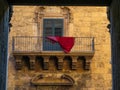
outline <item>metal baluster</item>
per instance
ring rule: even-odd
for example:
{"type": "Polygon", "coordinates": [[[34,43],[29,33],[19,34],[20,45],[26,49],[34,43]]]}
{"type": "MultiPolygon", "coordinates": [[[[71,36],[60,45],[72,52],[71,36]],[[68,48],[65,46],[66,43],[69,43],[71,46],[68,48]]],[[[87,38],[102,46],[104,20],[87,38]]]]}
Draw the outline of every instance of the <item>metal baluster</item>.
{"type": "Polygon", "coordinates": [[[26,36],[23,37],[24,41],[24,48],[23,48],[25,52],[28,51],[29,51],[28,48],[29,46],[26,47],[27,42],[29,45],[29,37],[24,37],[26,36]]]}
{"type": "Polygon", "coordinates": [[[16,48],[17,44],[16,46],[16,37],[14,37],[15,45],[15,51],[17,51],[16,48]]]}
{"type": "Polygon", "coordinates": [[[25,53],[27,49],[26,45],[27,41],[25,36],[23,36],[23,43],[24,47],[23,50],[25,53]]]}
{"type": "MultiPolygon", "coordinates": [[[[31,47],[30,40],[30,36],[26,36],[28,37],[25,37],[25,43],[26,51],[29,52],[30,50],[30,45],[31,47]]],[[[31,40],[31,42],[32,42],[32,41],[31,40]]]]}
{"type": "Polygon", "coordinates": [[[84,38],[80,38],[81,42],[81,48],[80,46],[81,50],[82,51],[83,44],[83,40],[82,39],[84,38]]]}
{"type": "Polygon", "coordinates": [[[81,48],[81,38],[79,38],[78,49],[80,52],[81,48]]]}
{"type": "Polygon", "coordinates": [[[90,52],[92,49],[92,38],[90,38],[90,52]]]}
{"type": "Polygon", "coordinates": [[[24,51],[27,52],[29,51],[29,46],[27,46],[27,43],[29,45],[29,37],[28,36],[27,37],[24,36],[23,38],[24,38],[24,51]],[[27,47],[26,46],[27,46],[27,47]]]}
{"type": "Polygon", "coordinates": [[[27,47],[26,49],[26,42],[27,44],[26,39],[27,38],[23,37],[23,45],[24,43],[23,51],[26,51],[27,47]]]}
{"type": "Polygon", "coordinates": [[[19,50],[19,49],[17,45],[18,45],[18,41],[16,36],[16,44],[18,52],[19,50]]]}
{"type": "Polygon", "coordinates": [[[87,38],[84,38],[84,44],[85,48],[84,46],[83,51],[86,51],[86,47],[85,43],[88,44],[86,43],[87,41],[86,42],[87,38]]]}
{"type": "Polygon", "coordinates": [[[90,49],[90,38],[88,36],[87,41],[87,51],[91,50],[90,49]]]}
{"type": "Polygon", "coordinates": [[[29,36],[28,39],[29,44],[28,47],[28,51],[32,51],[33,46],[32,48],[33,44],[33,37],[29,36]]]}
{"type": "Polygon", "coordinates": [[[78,38],[79,40],[77,40],[78,44],[77,42],[77,50],[81,51],[80,50],[80,45],[81,47],[80,41],[80,38],[78,38]]]}
{"type": "Polygon", "coordinates": [[[31,39],[33,42],[33,44],[31,44],[31,48],[32,50],[30,51],[34,51],[35,47],[35,45],[37,37],[31,37],[31,39]]]}
{"type": "Polygon", "coordinates": [[[94,51],[94,36],[92,39],[92,51],[94,51]]]}
{"type": "Polygon", "coordinates": [[[15,37],[12,37],[12,51],[15,51],[15,37]]]}
{"type": "Polygon", "coordinates": [[[31,46],[32,37],[30,35],[29,37],[29,41],[28,39],[29,43],[29,51],[32,51],[31,46]]]}
{"type": "Polygon", "coordinates": [[[23,41],[22,45],[23,45],[22,51],[25,51],[24,47],[25,48],[26,41],[25,43],[25,39],[26,38],[22,37],[23,40],[21,42],[23,41]]]}
{"type": "Polygon", "coordinates": [[[92,51],[92,39],[91,37],[90,44],[90,51],[92,51]]]}

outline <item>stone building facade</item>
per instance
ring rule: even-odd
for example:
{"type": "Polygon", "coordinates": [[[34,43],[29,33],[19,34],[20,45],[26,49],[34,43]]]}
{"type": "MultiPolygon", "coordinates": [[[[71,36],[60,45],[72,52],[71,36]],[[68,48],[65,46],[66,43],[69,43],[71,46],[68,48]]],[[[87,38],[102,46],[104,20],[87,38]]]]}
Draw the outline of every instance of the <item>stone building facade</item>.
{"type": "Polygon", "coordinates": [[[111,79],[111,66],[110,62],[111,58],[110,43],[110,35],[109,30],[107,26],[109,23],[106,12],[107,12],[106,7],[91,7],[85,6],[87,7],[79,6],[13,6],[13,14],[11,22],[12,24],[11,31],[9,37],[9,50],[10,58],[9,56],[8,77],[8,90],[111,90],[112,86],[111,79]],[[56,20],[58,24],[52,24],[56,30],[56,27],[58,32],[56,35],[61,33],[59,30],[63,30],[61,36],[70,37],[75,37],[75,43],[70,53],[65,53],[61,51],[60,52],[48,51],[43,50],[44,45],[34,44],[37,43],[44,43],[43,36],[50,33],[50,32],[44,32],[44,28],[47,28],[47,31],[50,29],[49,22],[47,27],[44,25],[45,21],[44,20],[52,21],[56,20]],[[62,25],[63,28],[56,26],[60,26],[59,20],[63,20],[62,25]],[[88,39],[85,38],[90,38],[88,39]]]}

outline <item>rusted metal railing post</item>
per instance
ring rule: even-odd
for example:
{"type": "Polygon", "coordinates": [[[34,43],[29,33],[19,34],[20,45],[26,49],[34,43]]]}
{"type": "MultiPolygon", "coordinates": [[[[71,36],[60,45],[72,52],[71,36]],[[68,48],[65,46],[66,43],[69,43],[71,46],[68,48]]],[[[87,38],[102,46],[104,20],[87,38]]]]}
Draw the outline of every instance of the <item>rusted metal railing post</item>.
{"type": "Polygon", "coordinates": [[[12,51],[16,50],[15,49],[15,39],[16,38],[12,37],[12,51]]]}
{"type": "Polygon", "coordinates": [[[92,39],[92,51],[94,52],[95,47],[94,46],[94,36],[92,39]]]}

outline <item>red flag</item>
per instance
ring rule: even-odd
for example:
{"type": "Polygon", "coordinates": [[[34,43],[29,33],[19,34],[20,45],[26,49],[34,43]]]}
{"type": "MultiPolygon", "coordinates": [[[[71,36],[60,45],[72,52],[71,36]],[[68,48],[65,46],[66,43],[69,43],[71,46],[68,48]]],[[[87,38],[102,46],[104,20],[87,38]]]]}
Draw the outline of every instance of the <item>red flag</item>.
{"type": "Polygon", "coordinates": [[[61,46],[65,53],[69,53],[72,48],[74,44],[74,39],[75,41],[74,37],[66,37],[52,36],[48,36],[47,38],[55,42],[58,42],[60,46],[61,46]]]}
{"type": "Polygon", "coordinates": [[[53,36],[48,36],[47,38],[52,41],[54,42],[58,42],[59,38],[60,37],[55,36],[57,37],[53,36]]]}

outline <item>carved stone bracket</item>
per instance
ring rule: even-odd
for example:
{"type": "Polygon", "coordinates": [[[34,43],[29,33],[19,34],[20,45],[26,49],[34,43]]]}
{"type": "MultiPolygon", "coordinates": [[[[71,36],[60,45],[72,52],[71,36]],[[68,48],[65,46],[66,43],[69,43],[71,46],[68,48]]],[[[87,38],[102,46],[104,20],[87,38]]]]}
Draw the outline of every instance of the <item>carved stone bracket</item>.
{"type": "Polygon", "coordinates": [[[22,66],[22,61],[21,63],[22,57],[23,56],[15,56],[16,62],[16,68],[17,70],[21,70],[22,66]]]}
{"type": "Polygon", "coordinates": [[[35,12],[36,15],[35,15],[37,19],[38,23],[39,21],[44,15],[45,6],[44,8],[43,6],[38,8],[37,6],[37,10],[35,12]]]}
{"type": "Polygon", "coordinates": [[[59,71],[61,69],[63,69],[63,57],[61,56],[62,57],[58,57],[58,67],[59,71]]]}
{"type": "Polygon", "coordinates": [[[35,56],[30,56],[30,69],[33,70],[35,69],[35,56]]]}
{"type": "Polygon", "coordinates": [[[77,69],[77,56],[72,56],[72,69],[77,69]]]}
{"type": "Polygon", "coordinates": [[[44,66],[43,64],[44,68],[45,69],[47,70],[49,67],[49,57],[47,56],[45,56],[43,62],[44,66]]]}
{"type": "Polygon", "coordinates": [[[90,65],[92,57],[90,56],[86,56],[85,59],[85,64],[84,69],[86,70],[90,70],[90,65]]]}

